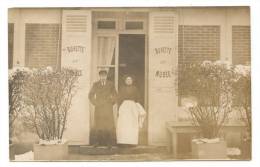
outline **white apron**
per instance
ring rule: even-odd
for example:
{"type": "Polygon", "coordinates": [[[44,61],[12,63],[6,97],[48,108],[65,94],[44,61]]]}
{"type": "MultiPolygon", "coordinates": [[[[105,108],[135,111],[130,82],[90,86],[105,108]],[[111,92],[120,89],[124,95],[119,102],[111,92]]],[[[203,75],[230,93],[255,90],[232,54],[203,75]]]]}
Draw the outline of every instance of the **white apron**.
{"type": "Polygon", "coordinates": [[[140,124],[140,120],[139,119],[141,113],[142,115],[144,114],[139,112],[141,112],[140,107],[141,105],[131,100],[125,100],[121,105],[119,108],[119,114],[117,122],[117,126],[116,130],[117,136],[117,143],[120,144],[130,144],[137,145],[138,143],[138,137],[140,124]]]}

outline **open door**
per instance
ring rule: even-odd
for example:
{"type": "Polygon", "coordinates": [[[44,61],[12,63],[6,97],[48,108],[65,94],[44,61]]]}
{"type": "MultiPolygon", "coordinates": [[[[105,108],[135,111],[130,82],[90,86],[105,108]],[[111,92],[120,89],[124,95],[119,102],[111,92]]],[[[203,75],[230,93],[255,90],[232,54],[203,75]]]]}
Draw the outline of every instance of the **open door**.
{"type": "Polygon", "coordinates": [[[62,37],[61,60],[61,67],[69,67],[78,69],[82,71],[82,75],[79,80],[78,89],[76,94],[74,97],[72,107],[68,117],[67,128],[65,132],[64,137],[72,141],[79,142],[82,144],[89,144],[89,134],[90,130],[89,119],[89,113],[88,92],[90,88],[90,74],[91,42],[91,12],[86,10],[63,10],[62,15],[62,37]]]}
{"type": "MultiPolygon", "coordinates": [[[[130,75],[134,77],[134,83],[138,90],[141,97],[141,105],[145,107],[145,95],[146,91],[145,86],[145,53],[145,35],[143,34],[120,34],[119,37],[119,76],[118,82],[119,90],[122,85],[124,85],[124,79],[126,75],[130,75]]],[[[146,118],[143,129],[140,129],[139,138],[139,144],[143,145],[148,143],[147,142],[147,120],[146,118]]]]}

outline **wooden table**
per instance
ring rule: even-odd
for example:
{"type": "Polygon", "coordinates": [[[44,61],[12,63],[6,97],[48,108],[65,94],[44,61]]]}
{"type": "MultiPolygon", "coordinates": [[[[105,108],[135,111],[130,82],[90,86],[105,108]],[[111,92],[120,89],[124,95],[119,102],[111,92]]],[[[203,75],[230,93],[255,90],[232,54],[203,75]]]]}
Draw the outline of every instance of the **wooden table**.
{"type": "MultiPolygon", "coordinates": [[[[178,133],[190,133],[188,134],[195,133],[199,133],[199,127],[197,126],[192,125],[190,122],[175,122],[171,121],[173,122],[167,122],[166,125],[168,132],[169,138],[170,138],[168,146],[168,148],[172,153],[173,158],[177,159],[177,148],[178,142],[177,138],[178,133]]],[[[233,131],[232,132],[236,131],[240,133],[242,133],[245,131],[245,127],[243,123],[229,123],[223,127],[223,132],[225,133],[229,131],[233,131]]]]}

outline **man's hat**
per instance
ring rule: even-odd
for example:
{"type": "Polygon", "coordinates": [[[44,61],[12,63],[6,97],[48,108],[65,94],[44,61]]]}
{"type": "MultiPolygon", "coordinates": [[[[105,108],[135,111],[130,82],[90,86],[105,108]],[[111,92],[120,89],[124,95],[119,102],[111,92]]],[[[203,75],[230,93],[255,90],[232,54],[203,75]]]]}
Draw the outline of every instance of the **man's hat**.
{"type": "Polygon", "coordinates": [[[105,70],[103,69],[99,71],[99,75],[107,75],[109,73],[105,70]]]}

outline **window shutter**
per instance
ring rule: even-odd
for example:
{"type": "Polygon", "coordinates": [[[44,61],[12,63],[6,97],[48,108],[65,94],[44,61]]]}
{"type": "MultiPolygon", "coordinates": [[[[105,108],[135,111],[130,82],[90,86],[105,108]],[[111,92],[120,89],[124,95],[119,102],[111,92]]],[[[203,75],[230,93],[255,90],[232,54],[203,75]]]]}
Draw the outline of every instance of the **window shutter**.
{"type": "Polygon", "coordinates": [[[82,74],[79,80],[77,94],[73,97],[73,102],[70,113],[68,118],[67,127],[65,134],[65,138],[69,139],[72,141],[84,141],[87,145],[89,142],[89,113],[88,92],[90,88],[90,74],[91,44],[91,12],[87,10],[63,10],[62,15],[62,39],[61,62],[61,67],[68,67],[75,68],[81,70],[82,74]]]}
{"type": "Polygon", "coordinates": [[[175,93],[175,70],[177,69],[178,57],[177,53],[178,53],[177,47],[178,37],[178,24],[177,15],[173,12],[151,12],[149,16],[149,89],[149,134],[149,144],[157,144],[159,145],[166,142],[166,132],[165,123],[168,121],[172,121],[176,117],[174,113],[174,109],[177,105],[177,97],[175,93]]]}
{"type": "Polygon", "coordinates": [[[91,15],[90,11],[82,10],[65,10],[63,11],[62,22],[62,49],[61,66],[64,67],[71,67],[78,68],[82,70],[87,70],[86,67],[88,59],[89,61],[91,50],[91,15]]]}

